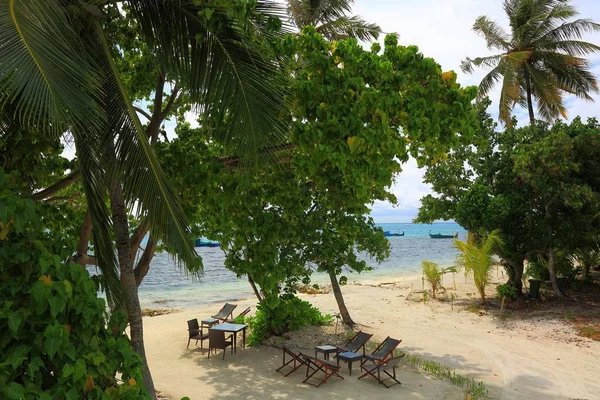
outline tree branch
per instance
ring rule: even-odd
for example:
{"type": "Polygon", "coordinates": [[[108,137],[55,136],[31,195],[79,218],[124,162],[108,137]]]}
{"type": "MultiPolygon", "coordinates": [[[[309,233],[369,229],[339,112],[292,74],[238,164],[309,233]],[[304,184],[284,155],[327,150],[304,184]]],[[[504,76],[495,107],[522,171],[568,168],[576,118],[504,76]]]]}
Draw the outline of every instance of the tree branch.
{"type": "Polygon", "coordinates": [[[136,106],[133,106],[133,109],[144,116],[144,117],[150,121],[152,118],[153,117],[144,110],[136,106]]]}
{"type": "Polygon", "coordinates": [[[130,239],[131,254],[132,260],[134,260],[141,243],[143,239],[146,235],[148,231],[149,225],[148,218],[144,218],[133,234],[130,239]]]}
{"type": "Polygon", "coordinates": [[[44,200],[43,201],[43,202],[48,203],[55,202],[72,200],[81,197],[81,193],[75,193],[70,195],[64,196],[57,196],[48,198],[44,200]]]}
{"type": "Polygon", "coordinates": [[[167,103],[165,107],[160,114],[161,122],[164,120],[171,111],[173,107],[176,103],[175,102],[179,93],[180,88],[179,88],[177,82],[174,87],[167,103]]]}
{"type": "Polygon", "coordinates": [[[69,186],[74,183],[81,178],[81,171],[74,171],[66,177],[60,181],[49,187],[43,190],[32,195],[31,198],[35,203],[48,198],[59,191],[69,186]]]}
{"type": "Polygon", "coordinates": [[[150,235],[148,242],[144,251],[134,270],[134,273],[137,286],[139,287],[149,270],[149,266],[152,259],[155,253],[158,242],[150,235]]]}

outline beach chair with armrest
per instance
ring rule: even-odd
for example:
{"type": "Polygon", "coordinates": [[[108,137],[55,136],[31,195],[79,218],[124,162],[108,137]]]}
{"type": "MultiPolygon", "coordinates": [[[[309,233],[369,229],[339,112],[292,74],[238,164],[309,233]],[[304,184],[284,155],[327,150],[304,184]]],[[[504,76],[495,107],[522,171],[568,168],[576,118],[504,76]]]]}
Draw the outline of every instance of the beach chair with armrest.
{"type": "Polygon", "coordinates": [[[302,357],[303,353],[294,347],[289,345],[285,345],[280,346],[283,352],[283,362],[282,366],[275,371],[281,373],[285,378],[302,366],[303,365],[307,365],[302,357]],[[282,371],[286,368],[290,368],[289,372],[282,371]],[[286,355],[287,355],[289,359],[286,363],[286,355]]]}
{"type": "Polygon", "coordinates": [[[212,316],[212,318],[222,321],[222,322],[225,321],[231,317],[234,310],[237,306],[238,305],[228,303],[227,302],[217,314],[212,316]]]}
{"type": "Polygon", "coordinates": [[[228,323],[234,323],[234,322],[237,318],[242,317],[249,313],[251,309],[252,308],[248,307],[234,318],[226,319],[225,322],[228,323]]]}
{"type": "Polygon", "coordinates": [[[223,360],[224,360],[227,347],[231,347],[231,352],[233,355],[233,340],[227,340],[227,339],[231,339],[231,335],[226,339],[224,331],[210,329],[208,334],[209,338],[209,345],[208,358],[210,359],[211,350],[223,349],[223,360]]]}
{"type": "Polygon", "coordinates": [[[400,361],[406,354],[402,354],[402,355],[395,357],[389,359],[380,363],[366,364],[361,369],[367,372],[358,378],[360,379],[365,376],[369,375],[376,379],[379,383],[384,385],[387,388],[401,383],[396,377],[396,373],[395,369],[400,361]],[[381,374],[383,373],[388,376],[382,379],[381,374]],[[391,380],[393,382],[389,384],[387,382],[391,380]],[[392,372],[390,375],[390,371],[392,372]]]}
{"type": "Polygon", "coordinates": [[[370,374],[367,370],[371,364],[382,365],[387,359],[392,357],[394,351],[398,346],[402,340],[394,339],[388,336],[372,353],[368,355],[364,355],[361,364],[361,370],[366,371],[365,374],[361,375],[359,379],[369,374],[370,374]]]}
{"type": "Polygon", "coordinates": [[[338,353],[346,352],[359,353],[359,351],[362,347],[363,356],[365,353],[365,345],[373,335],[360,331],[358,331],[344,346],[336,346],[338,350],[338,353]]]}
{"type": "Polygon", "coordinates": [[[300,356],[302,358],[307,366],[306,379],[302,382],[313,386],[318,387],[325,383],[333,376],[334,376],[343,380],[345,378],[339,374],[341,367],[335,363],[327,360],[321,359],[302,353],[300,356]],[[314,377],[319,372],[323,372],[323,376],[321,379],[314,377]],[[309,381],[311,380],[317,380],[318,383],[313,383],[309,381]],[[309,372],[313,370],[312,374],[309,372]]]}
{"type": "Polygon", "coordinates": [[[202,348],[204,340],[208,339],[208,332],[204,332],[202,328],[199,325],[197,319],[187,320],[188,327],[188,331],[189,337],[187,347],[189,350],[189,345],[191,340],[196,340],[196,347],[199,340],[201,343],[201,348],[202,348]]]}

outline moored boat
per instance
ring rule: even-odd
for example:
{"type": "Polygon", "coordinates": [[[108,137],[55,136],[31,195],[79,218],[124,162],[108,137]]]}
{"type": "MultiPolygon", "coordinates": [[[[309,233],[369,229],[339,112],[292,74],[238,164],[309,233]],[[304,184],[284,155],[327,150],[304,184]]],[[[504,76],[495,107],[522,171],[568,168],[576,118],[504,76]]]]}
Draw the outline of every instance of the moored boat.
{"type": "Polygon", "coordinates": [[[435,239],[450,239],[457,238],[458,236],[458,232],[454,234],[440,234],[442,233],[432,234],[430,230],[429,233],[430,238],[435,239]]]}
{"type": "Polygon", "coordinates": [[[395,230],[390,230],[388,231],[384,231],[384,235],[387,237],[399,237],[404,236],[404,231],[398,231],[400,230],[393,231],[395,230]]]}
{"type": "Polygon", "coordinates": [[[208,241],[201,239],[195,239],[195,247],[219,247],[219,243],[217,242],[212,241],[208,241]]]}

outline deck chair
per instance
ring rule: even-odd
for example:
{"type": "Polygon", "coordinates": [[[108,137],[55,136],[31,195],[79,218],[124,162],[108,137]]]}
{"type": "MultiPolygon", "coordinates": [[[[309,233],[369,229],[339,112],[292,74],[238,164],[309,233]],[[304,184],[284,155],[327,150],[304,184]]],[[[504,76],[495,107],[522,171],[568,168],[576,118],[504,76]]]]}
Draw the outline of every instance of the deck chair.
{"type": "Polygon", "coordinates": [[[402,355],[388,359],[388,360],[381,363],[375,363],[366,365],[361,368],[367,372],[358,378],[360,379],[365,376],[369,375],[376,379],[379,383],[384,385],[387,388],[401,383],[396,377],[396,372],[395,370],[399,362],[405,355],[403,353],[402,355]],[[382,372],[388,376],[383,379],[381,378],[381,374],[382,372]],[[392,380],[393,382],[389,384],[385,382],[392,380]],[[390,375],[390,369],[392,372],[390,375]]]}
{"type": "MultiPolygon", "coordinates": [[[[209,345],[208,358],[210,359],[211,350],[216,349],[223,349],[223,361],[225,358],[226,348],[231,346],[231,353],[233,354],[233,340],[226,340],[225,336],[225,332],[217,330],[210,329],[208,334],[209,338],[209,345]]],[[[227,339],[231,339],[230,335],[227,339]]]]}
{"type": "Polygon", "coordinates": [[[228,303],[227,302],[217,314],[212,316],[212,318],[217,319],[224,322],[225,321],[231,317],[234,310],[237,306],[238,305],[228,303]]]}
{"type": "Polygon", "coordinates": [[[284,344],[281,348],[283,352],[283,365],[275,371],[281,373],[284,377],[288,376],[303,365],[307,365],[302,357],[303,353],[297,349],[291,346],[284,344]],[[287,367],[291,369],[286,373],[282,370],[287,367]],[[286,363],[286,354],[290,358],[286,363]]]}
{"type": "Polygon", "coordinates": [[[336,346],[338,350],[338,353],[349,352],[358,353],[361,348],[364,356],[365,352],[365,345],[373,335],[360,331],[354,335],[344,346],[336,346]]]}
{"type": "Polygon", "coordinates": [[[393,352],[402,340],[394,339],[388,336],[370,355],[364,355],[363,359],[361,363],[361,369],[364,364],[368,362],[375,363],[380,363],[384,362],[388,358],[392,356],[393,352]]]}
{"type": "Polygon", "coordinates": [[[230,323],[234,323],[234,322],[237,318],[242,317],[249,313],[251,309],[249,306],[248,308],[243,311],[234,318],[228,319],[227,319],[223,322],[230,323]]]}
{"type": "Polygon", "coordinates": [[[305,354],[301,353],[301,358],[306,362],[307,368],[306,379],[302,382],[313,386],[318,387],[327,382],[329,378],[333,376],[337,377],[343,380],[345,378],[339,374],[339,372],[341,367],[330,361],[316,358],[305,354]],[[319,372],[325,373],[322,379],[312,377],[319,372]],[[309,382],[312,378],[318,381],[317,384],[309,382]],[[312,369],[314,371],[309,374],[312,369]]]}
{"type": "Polygon", "coordinates": [[[188,331],[189,337],[187,346],[188,350],[191,340],[196,339],[196,347],[199,340],[201,343],[201,348],[202,348],[204,340],[208,339],[208,333],[203,331],[203,330],[199,325],[197,319],[187,320],[188,327],[188,331]]]}

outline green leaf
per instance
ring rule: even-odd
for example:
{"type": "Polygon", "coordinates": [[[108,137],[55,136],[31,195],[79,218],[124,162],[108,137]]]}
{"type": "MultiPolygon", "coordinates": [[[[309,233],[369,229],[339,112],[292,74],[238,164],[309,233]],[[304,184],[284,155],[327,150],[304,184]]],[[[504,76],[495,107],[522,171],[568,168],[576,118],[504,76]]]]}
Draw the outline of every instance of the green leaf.
{"type": "Polygon", "coordinates": [[[74,369],[73,365],[69,364],[66,364],[63,368],[62,372],[63,378],[66,378],[72,375],[73,375],[75,369],[74,369]]]}
{"type": "Polygon", "coordinates": [[[36,376],[34,375],[44,366],[44,362],[43,361],[39,356],[36,356],[31,358],[28,365],[28,372],[32,378],[36,376]]]}
{"type": "Polygon", "coordinates": [[[19,384],[15,382],[11,382],[4,388],[3,392],[2,392],[6,399],[9,400],[20,400],[24,398],[24,388],[19,384]]]}
{"type": "Polygon", "coordinates": [[[65,287],[66,292],[69,298],[72,297],[73,293],[73,290],[71,282],[67,280],[64,280],[62,281],[65,287]]]}
{"type": "Polygon", "coordinates": [[[85,361],[82,359],[78,359],[75,364],[73,375],[73,380],[76,382],[86,377],[87,371],[85,361]]]}
{"type": "Polygon", "coordinates": [[[23,363],[27,358],[27,354],[29,353],[29,349],[24,345],[17,345],[11,353],[9,359],[11,366],[15,369],[23,363]]]}
{"type": "Polygon", "coordinates": [[[8,323],[9,329],[12,335],[15,337],[17,336],[17,332],[20,326],[22,321],[22,317],[21,313],[17,312],[12,312],[14,313],[11,313],[8,319],[8,323]]]}
{"type": "Polygon", "coordinates": [[[67,332],[65,328],[61,325],[55,324],[55,325],[47,327],[44,333],[44,349],[49,356],[52,357],[59,352],[59,351],[64,345],[67,340],[67,332]]]}
{"type": "Polygon", "coordinates": [[[66,304],[66,300],[58,295],[54,296],[49,296],[48,299],[48,303],[50,306],[50,310],[52,318],[56,317],[65,307],[66,304]]]}

